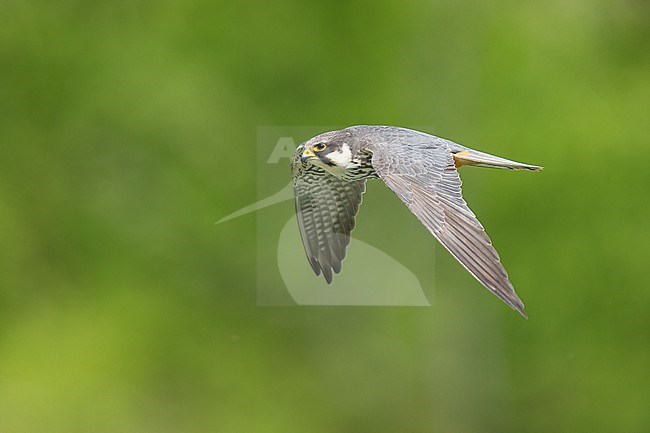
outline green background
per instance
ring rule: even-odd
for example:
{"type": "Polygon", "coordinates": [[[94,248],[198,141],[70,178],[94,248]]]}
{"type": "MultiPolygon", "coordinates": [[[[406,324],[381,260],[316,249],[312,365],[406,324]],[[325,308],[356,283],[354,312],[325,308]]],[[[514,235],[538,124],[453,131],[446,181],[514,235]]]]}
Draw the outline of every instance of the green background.
{"type": "Polygon", "coordinates": [[[358,1],[215,2],[203,0],[106,2],[5,0],[0,3],[0,432],[17,432],[480,432],[646,432],[650,425],[650,370],[649,191],[650,9],[645,1],[358,1]],[[527,322],[492,296],[436,245],[436,273],[427,263],[435,243],[395,197],[375,182],[359,217],[358,236],[391,254],[417,274],[426,290],[435,277],[435,303],[429,308],[256,307],[256,220],[253,214],[216,226],[213,222],[256,199],[256,130],[259,125],[346,125],[366,123],[432,127],[429,131],[490,153],[547,167],[541,174],[464,169],[465,195],[492,237],[531,318],[527,322]],[[399,232],[394,241],[367,236],[378,228],[399,232]]]}

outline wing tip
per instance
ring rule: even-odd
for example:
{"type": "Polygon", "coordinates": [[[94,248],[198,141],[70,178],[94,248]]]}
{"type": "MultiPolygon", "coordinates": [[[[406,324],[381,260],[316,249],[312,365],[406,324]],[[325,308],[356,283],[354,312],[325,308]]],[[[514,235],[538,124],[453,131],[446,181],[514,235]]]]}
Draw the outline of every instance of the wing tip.
{"type": "Polygon", "coordinates": [[[514,291],[512,288],[511,296],[506,297],[494,291],[492,292],[511,308],[520,314],[524,319],[528,319],[528,316],[524,309],[525,307],[522,301],[514,291]]]}
{"type": "Polygon", "coordinates": [[[327,267],[323,269],[323,275],[327,283],[327,284],[331,284],[333,279],[332,270],[331,268],[327,267]]]}
{"type": "Polygon", "coordinates": [[[511,306],[514,310],[518,312],[524,319],[528,320],[528,316],[524,309],[523,303],[521,306],[517,306],[515,307],[511,306]]]}
{"type": "Polygon", "coordinates": [[[308,257],[308,262],[309,260],[310,265],[314,272],[317,276],[320,276],[321,272],[321,268],[320,265],[316,259],[312,257],[308,257]]]}

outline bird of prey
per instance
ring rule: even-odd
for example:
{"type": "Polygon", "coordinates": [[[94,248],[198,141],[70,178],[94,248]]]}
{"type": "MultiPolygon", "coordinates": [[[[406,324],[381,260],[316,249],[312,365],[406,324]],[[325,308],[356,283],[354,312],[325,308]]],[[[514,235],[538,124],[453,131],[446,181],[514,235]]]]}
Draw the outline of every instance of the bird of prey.
{"type": "Polygon", "coordinates": [[[514,289],[496,251],[483,227],[462,197],[461,182],[457,169],[464,165],[515,170],[542,171],[542,167],[516,162],[471,149],[446,139],[409,129],[390,126],[365,126],[361,125],[323,133],[300,144],[297,148],[292,161],[293,183],[298,226],[307,258],[317,276],[322,273],[327,283],[331,283],[333,274],[341,272],[341,266],[364,192],[367,179],[380,178],[397,195],[428,230],[478,281],[512,308],[525,317],[524,306],[514,289]]]}

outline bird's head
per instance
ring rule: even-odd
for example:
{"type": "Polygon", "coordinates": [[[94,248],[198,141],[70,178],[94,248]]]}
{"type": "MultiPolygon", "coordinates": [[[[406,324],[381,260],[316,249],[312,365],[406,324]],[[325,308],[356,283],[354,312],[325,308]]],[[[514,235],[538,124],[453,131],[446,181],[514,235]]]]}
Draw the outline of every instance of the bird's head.
{"type": "Polygon", "coordinates": [[[334,174],[339,174],[350,166],[352,162],[352,151],[350,146],[351,136],[348,134],[341,134],[340,131],[333,131],[315,137],[301,144],[299,150],[300,154],[300,158],[303,164],[310,163],[326,170],[334,174]]]}

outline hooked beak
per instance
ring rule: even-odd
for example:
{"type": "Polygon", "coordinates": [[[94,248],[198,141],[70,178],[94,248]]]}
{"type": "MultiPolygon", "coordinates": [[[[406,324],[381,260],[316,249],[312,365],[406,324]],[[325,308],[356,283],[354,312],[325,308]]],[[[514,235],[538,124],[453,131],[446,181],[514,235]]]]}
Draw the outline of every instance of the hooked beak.
{"type": "Polygon", "coordinates": [[[301,160],[302,162],[306,162],[310,159],[314,157],[315,157],[315,155],[312,150],[308,149],[306,149],[302,152],[301,156],[301,160]]]}

